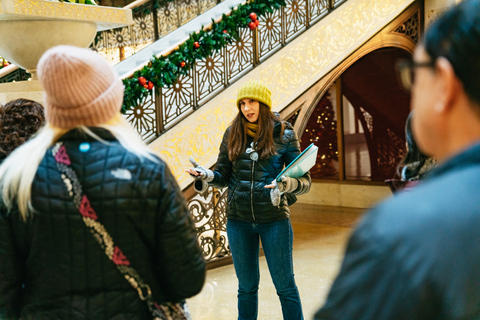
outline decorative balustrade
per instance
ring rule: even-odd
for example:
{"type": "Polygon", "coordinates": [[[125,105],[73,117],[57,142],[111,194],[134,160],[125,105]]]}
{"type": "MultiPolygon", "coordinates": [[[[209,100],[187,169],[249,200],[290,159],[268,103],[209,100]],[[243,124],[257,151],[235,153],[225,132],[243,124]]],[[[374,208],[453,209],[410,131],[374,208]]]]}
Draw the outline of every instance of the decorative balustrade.
{"type": "Polygon", "coordinates": [[[226,207],[227,189],[215,189],[211,187],[203,194],[193,194],[188,201],[188,207],[195,224],[197,230],[198,240],[200,245],[203,250],[204,256],[207,261],[212,261],[230,257],[230,252],[226,232],[226,207]]]}
{"type": "Polygon", "coordinates": [[[27,72],[23,69],[17,67],[10,72],[5,74],[6,75],[0,74],[0,83],[5,83],[17,81],[23,81],[27,80],[31,78],[31,74],[27,72]]]}
{"type": "MultiPolygon", "coordinates": [[[[108,60],[112,66],[113,65],[134,54],[174,30],[208,10],[224,0],[183,0],[163,1],[163,5],[156,5],[159,0],[138,0],[125,7],[133,10],[134,24],[131,26],[98,32],[90,48],[98,52],[108,60]]],[[[0,76],[0,83],[4,83],[16,81],[24,81],[30,79],[31,75],[22,69],[16,69],[9,73],[0,76]]]]}
{"type": "Polygon", "coordinates": [[[253,31],[246,28],[241,30],[240,39],[208,58],[198,61],[187,76],[181,76],[172,87],[155,87],[139,105],[126,112],[126,117],[137,130],[146,142],[150,142],[207,102],[214,96],[287,44],[346,0],[287,0],[285,6],[259,19],[261,23],[259,27],[253,31]]]}
{"type": "Polygon", "coordinates": [[[215,6],[223,0],[183,0],[163,1],[163,5],[156,5],[159,1],[152,0],[148,1],[137,1],[124,8],[131,8],[133,11],[134,24],[130,26],[99,32],[96,37],[90,48],[97,51],[109,61],[111,65],[116,64],[151,44],[162,37],[193,19],[215,6]]]}

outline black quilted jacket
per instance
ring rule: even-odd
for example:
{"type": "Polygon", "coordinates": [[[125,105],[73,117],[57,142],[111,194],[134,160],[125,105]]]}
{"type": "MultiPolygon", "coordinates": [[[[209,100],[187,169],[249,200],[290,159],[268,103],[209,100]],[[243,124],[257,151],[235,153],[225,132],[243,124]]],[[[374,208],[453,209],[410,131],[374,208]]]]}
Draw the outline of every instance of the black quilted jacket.
{"type": "MultiPolygon", "coordinates": [[[[49,149],[38,169],[32,188],[32,202],[36,212],[25,224],[19,217],[19,213],[14,209],[9,215],[4,208],[0,212],[0,319],[20,319],[24,320],[55,319],[152,319],[144,302],[140,300],[137,293],[123,277],[100,248],[73,205],[60,176],[49,149]]],[[[194,226],[182,194],[174,178],[164,162],[155,163],[147,159],[142,160],[125,150],[106,130],[94,129],[101,138],[110,141],[107,145],[80,134],[76,131],[71,131],[61,138],[72,161],[72,165],[101,222],[130,261],[151,288],[157,301],[178,301],[192,296],[201,291],[205,276],[205,264],[201,250],[198,245],[194,226]],[[79,150],[79,144],[88,140],[91,147],[86,153],[79,150]]]]}
{"type": "MultiPolygon", "coordinates": [[[[214,180],[208,184],[219,188],[228,186],[227,208],[226,212],[229,219],[239,220],[248,222],[265,223],[281,220],[288,218],[290,213],[288,200],[286,194],[282,194],[282,199],[279,206],[272,206],[269,189],[264,186],[270,184],[283,169],[284,165],[288,165],[301,153],[298,139],[290,124],[285,123],[286,127],[283,136],[280,136],[281,126],[279,121],[274,126],[273,135],[277,154],[265,160],[253,161],[248,153],[241,154],[239,158],[233,162],[229,161],[227,147],[230,128],[226,130],[220,147],[220,151],[214,171],[214,180]]],[[[309,191],[311,184],[310,174],[306,173],[303,177],[298,179],[299,183],[297,189],[291,194],[296,195],[305,193],[309,191]]],[[[254,138],[248,137],[247,143],[249,147],[254,138]]]]}

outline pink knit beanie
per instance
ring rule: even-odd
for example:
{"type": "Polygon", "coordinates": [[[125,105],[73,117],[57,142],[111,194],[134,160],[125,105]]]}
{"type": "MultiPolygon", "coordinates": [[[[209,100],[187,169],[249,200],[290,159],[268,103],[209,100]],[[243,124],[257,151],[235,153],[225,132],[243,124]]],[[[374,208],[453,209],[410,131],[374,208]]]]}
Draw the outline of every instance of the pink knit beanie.
{"type": "Polygon", "coordinates": [[[85,49],[72,46],[57,46],[45,52],[38,64],[37,69],[38,77],[45,91],[44,105],[47,120],[51,125],[61,128],[73,128],[81,125],[94,126],[105,123],[116,115],[120,111],[123,99],[123,84],[117,73],[110,66],[104,58],[89,49],[85,49]]]}

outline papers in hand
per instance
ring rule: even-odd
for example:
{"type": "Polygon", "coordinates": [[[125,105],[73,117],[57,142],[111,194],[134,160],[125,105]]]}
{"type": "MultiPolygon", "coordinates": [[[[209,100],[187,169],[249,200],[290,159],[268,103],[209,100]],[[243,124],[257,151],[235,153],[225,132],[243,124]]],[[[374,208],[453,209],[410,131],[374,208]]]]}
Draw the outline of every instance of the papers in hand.
{"type": "Polygon", "coordinates": [[[307,172],[315,165],[318,151],[318,147],[312,143],[296,158],[286,167],[282,171],[276,178],[277,181],[280,181],[281,177],[284,176],[298,178],[302,176],[307,172]]]}

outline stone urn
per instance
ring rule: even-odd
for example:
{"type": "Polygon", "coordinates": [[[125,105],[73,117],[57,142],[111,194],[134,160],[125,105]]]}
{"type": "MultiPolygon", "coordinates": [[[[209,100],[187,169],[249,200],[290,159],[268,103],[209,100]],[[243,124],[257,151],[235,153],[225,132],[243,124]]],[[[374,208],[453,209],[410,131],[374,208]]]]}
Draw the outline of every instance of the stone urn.
{"type": "MultiPolygon", "coordinates": [[[[0,104],[15,98],[16,92],[21,95],[17,97],[25,97],[26,92],[39,92],[41,88],[36,80],[36,67],[40,58],[48,49],[58,45],[72,45],[86,48],[91,44],[97,32],[104,30],[125,26],[133,23],[131,9],[126,9],[52,1],[44,0],[0,0],[0,56],[31,73],[33,81],[24,81],[13,83],[0,84],[0,104]]],[[[37,94],[34,100],[39,100],[37,94]]]]}

